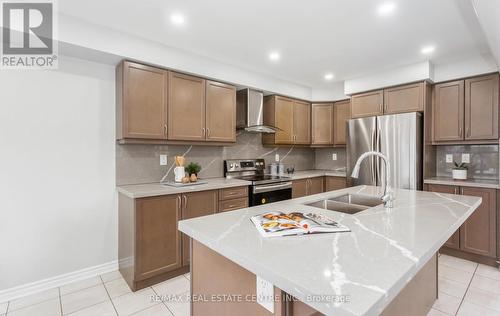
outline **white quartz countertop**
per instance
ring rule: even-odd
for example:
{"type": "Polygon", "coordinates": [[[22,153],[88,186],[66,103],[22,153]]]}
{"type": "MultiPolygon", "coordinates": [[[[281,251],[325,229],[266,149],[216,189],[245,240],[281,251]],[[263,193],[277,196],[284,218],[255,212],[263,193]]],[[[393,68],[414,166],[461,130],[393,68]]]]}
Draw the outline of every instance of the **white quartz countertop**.
{"type": "Polygon", "coordinates": [[[471,179],[463,180],[455,180],[451,178],[445,177],[434,177],[432,178],[428,178],[424,180],[424,184],[437,184],[446,185],[459,186],[474,187],[487,188],[500,189],[500,184],[498,180],[471,179]]]}
{"type": "Polygon", "coordinates": [[[287,175],[285,176],[289,176],[292,180],[294,180],[317,177],[326,176],[346,177],[346,173],[345,171],[323,170],[304,170],[300,171],[296,171],[292,176],[287,175]]]}
{"type": "Polygon", "coordinates": [[[215,178],[211,178],[209,179],[202,179],[199,181],[206,181],[206,184],[201,184],[178,187],[169,186],[158,183],[142,184],[119,186],[117,187],[117,191],[131,198],[140,198],[154,196],[184,193],[218,189],[242,186],[247,186],[251,184],[251,182],[237,179],[215,178]]]}
{"type": "Polygon", "coordinates": [[[324,314],[331,315],[378,315],[482,202],[476,197],[404,190],[395,190],[396,198],[393,209],[387,210],[381,205],[351,215],[305,206],[304,203],[342,195],[349,192],[370,195],[379,195],[380,187],[358,186],[295,199],[182,221],[178,225],[181,231],[253,273],[265,279],[324,314]],[[250,216],[273,210],[309,212],[313,211],[328,216],[350,228],[352,232],[268,238],[262,238],[250,220],[250,216]],[[331,302],[331,297],[347,295],[351,301],[342,303],[331,302]]]}
{"type": "MultiPolygon", "coordinates": [[[[137,184],[117,186],[117,191],[131,198],[140,198],[154,196],[174,194],[219,189],[232,187],[245,186],[251,185],[251,182],[237,179],[215,178],[211,178],[207,179],[200,179],[200,181],[206,181],[206,184],[202,184],[179,187],[168,186],[158,183],[137,184]]],[[[346,176],[345,172],[330,170],[306,170],[302,171],[297,171],[294,175],[289,176],[291,180],[295,180],[323,176],[331,176],[344,177],[346,176]]]]}

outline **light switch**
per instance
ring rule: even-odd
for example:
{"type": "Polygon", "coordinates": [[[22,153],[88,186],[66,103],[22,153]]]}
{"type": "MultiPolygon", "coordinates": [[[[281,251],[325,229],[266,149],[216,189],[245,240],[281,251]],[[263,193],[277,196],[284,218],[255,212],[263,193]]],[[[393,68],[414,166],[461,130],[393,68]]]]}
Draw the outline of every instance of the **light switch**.
{"type": "Polygon", "coordinates": [[[161,154],[160,157],[160,165],[163,166],[167,165],[167,159],[168,161],[167,157],[168,159],[167,155],[161,154]]]}
{"type": "Polygon", "coordinates": [[[275,162],[279,162],[280,160],[280,155],[279,154],[275,154],[275,162]]]}
{"type": "Polygon", "coordinates": [[[463,152],[461,161],[464,163],[470,163],[470,154],[468,153],[464,153],[463,152]]]}
{"type": "Polygon", "coordinates": [[[453,163],[453,155],[451,154],[446,154],[446,163],[453,163]]]}
{"type": "Polygon", "coordinates": [[[258,276],[256,276],[256,288],[257,302],[262,306],[268,310],[270,312],[274,314],[274,288],[273,284],[264,279],[263,279],[258,276]]]}
{"type": "Polygon", "coordinates": [[[332,160],[335,161],[337,160],[337,155],[338,154],[334,153],[332,155],[332,160]]]}

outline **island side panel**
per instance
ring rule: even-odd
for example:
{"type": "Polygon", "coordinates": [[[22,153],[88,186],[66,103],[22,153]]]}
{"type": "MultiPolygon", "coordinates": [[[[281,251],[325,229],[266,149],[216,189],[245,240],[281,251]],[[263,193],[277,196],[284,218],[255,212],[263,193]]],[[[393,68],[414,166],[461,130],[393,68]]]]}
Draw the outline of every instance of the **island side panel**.
{"type": "Polygon", "coordinates": [[[415,276],[402,290],[384,310],[380,316],[398,316],[402,315],[409,316],[422,316],[428,313],[432,307],[438,296],[438,267],[437,254],[435,254],[422,268],[415,276]]]}
{"type": "MultiPolygon", "coordinates": [[[[195,240],[192,241],[191,278],[191,284],[192,294],[195,298],[191,303],[191,311],[193,316],[232,316],[236,315],[241,316],[286,316],[285,299],[274,303],[274,313],[270,312],[256,302],[250,301],[237,302],[228,300],[224,301],[211,301],[211,298],[214,294],[220,298],[224,295],[241,295],[243,299],[249,295],[256,296],[256,276],[250,272],[226,258],[213,251],[195,240]],[[196,297],[205,297],[206,301],[201,301],[196,297]]],[[[284,292],[275,287],[275,295],[282,297],[284,292]]]]}
{"type": "Polygon", "coordinates": [[[123,194],[119,193],[118,196],[119,225],[118,248],[119,270],[125,280],[131,289],[134,289],[135,253],[135,201],[123,194]]]}

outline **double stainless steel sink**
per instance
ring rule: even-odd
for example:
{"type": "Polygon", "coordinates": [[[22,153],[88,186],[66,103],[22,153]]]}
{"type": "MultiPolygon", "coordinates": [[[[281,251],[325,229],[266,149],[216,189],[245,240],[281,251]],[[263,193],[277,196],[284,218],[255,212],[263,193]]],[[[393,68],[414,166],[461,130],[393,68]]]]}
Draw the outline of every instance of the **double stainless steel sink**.
{"type": "Polygon", "coordinates": [[[383,203],[381,199],[379,198],[364,195],[354,194],[347,194],[332,198],[320,200],[315,202],[305,203],[305,205],[310,206],[316,207],[328,210],[340,212],[350,214],[354,214],[372,207],[379,205],[383,203]]]}

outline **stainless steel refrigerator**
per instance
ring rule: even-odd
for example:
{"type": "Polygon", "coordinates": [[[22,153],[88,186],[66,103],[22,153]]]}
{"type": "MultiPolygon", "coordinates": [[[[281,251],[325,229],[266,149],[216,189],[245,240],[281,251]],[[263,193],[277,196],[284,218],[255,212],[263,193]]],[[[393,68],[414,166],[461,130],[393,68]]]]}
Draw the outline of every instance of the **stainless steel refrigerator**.
{"type": "Polygon", "coordinates": [[[383,161],[372,156],[367,158],[362,162],[358,179],[350,177],[357,160],[362,153],[369,151],[379,151],[388,157],[391,168],[391,180],[393,188],[398,188],[418,190],[422,190],[422,148],[423,130],[421,113],[410,113],[361,118],[349,120],[347,124],[347,176],[350,185],[382,185],[385,173],[383,161]]]}

